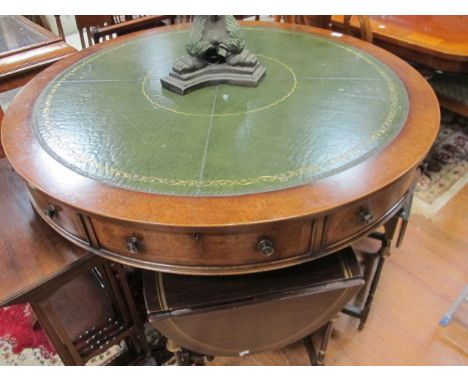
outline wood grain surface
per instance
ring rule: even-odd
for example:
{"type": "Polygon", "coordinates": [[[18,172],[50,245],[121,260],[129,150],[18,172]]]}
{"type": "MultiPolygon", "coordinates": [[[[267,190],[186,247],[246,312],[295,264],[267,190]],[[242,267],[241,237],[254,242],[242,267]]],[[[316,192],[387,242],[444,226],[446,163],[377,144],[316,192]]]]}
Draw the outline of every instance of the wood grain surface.
{"type": "MultiPolygon", "coordinates": [[[[357,331],[358,321],[343,314],[336,322],[325,360],[326,365],[468,365],[468,355],[446,337],[443,329],[438,323],[453,302],[463,290],[468,272],[468,264],[466,260],[466,249],[468,245],[468,185],[444,207],[430,219],[414,214],[413,213],[403,246],[398,249],[392,249],[392,254],[385,264],[380,282],[369,318],[363,331],[357,331]]],[[[290,346],[271,352],[242,357],[216,357],[210,365],[309,365],[309,359],[302,343],[298,342],[290,346]]]]}
{"type": "MultiPolygon", "coordinates": [[[[468,16],[464,15],[451,16],[445,15],[417,15],[419,16],[399,15],[395,16],[371,16],[371,27],[375,44],[405,59],[429,66],[434,69],[465,73],[468,72],[468,16]]],[[[343,24],[343,16],[333,16],[332,23],[340,28],[343,24]]],[[[359,25],[356,20],[351,20],[352,25],[357,32],[359,25]]]]}
{"type": "MultiPolygon", "coordinates": [[[[116,261],[139,267],[179,273],[216,273],[220,274],[254,272],[297,264],[344,246],[364,235],[398,211],[398,205],[418,175],[416,169],[432,145],[439,128],[439,109],[436,97],[427,82],[410,66],[393,55],[365,42],[346,36],[340,37],[340,42],[361,49],[377,58],[393,70],[400,78],[408,91],[410,107],[408,118],[399,135],[382,150],[361,163],[339,173],[308,184],[283,190],[240,196],[210,197],[189,197],[149,194],[115,187],[81,176],[60,164],[47,154],[36,139],[32,130],[33,106],[38,95],[57,74],[82,58],[106,48],[121,44],[138,36],[175,31],[188,26],[179,25],[135,33],[93,47],[61,61],[35,78],[12,103],[4,119],[2,139],[6,154],[16,170],[25,180],[32,191],[34,205],[47,222],[60,233],[85,248],[116,261]],[[277,250],[267,258],[259,253],[258,246],[263,239],[268,239],[277,250]],[[87,237],[83,239],[69,224],[60,225],[61,218],[63,222],[82,221],[87,237]],[[55,217],[49,218],[42,213],[45,202],[61,210],[55,217]],[[296,245],[287,253],[282,249],[289,242],[286,236],[295,237],[296,245]],[[309,234],[307,224],[311,227],[311,251],[304,250],[303,244],[309,234]],[[351,219],[353,229],[343,233],[344,221],[351,219]],[[370,212],[371,218],[363,227],[361,215],[370,212]],[[236,246],[251,248],[241,255],[235,250],[236,246]],[[327,237],[326,229],[328,222],[333,229],[327,237]],[[76,216],[62,217],[68,210],[76,216]],[[299,229],[292,233],[290,226],[299,229]],[[128,244],[135,240],[135,248],[128,244]],[[338,217],[329,219],[336,212],[338,217]]],[[[306,26],[250,22],[245,24],[312,33],[333,38],[328,31],[306,26]]]]}
{"type": "Polygon", "coordinates": [[[28,194],[26,186],[22,180],[14,171],[5,158],[0,161],[0,207],[2,211],[0,215],[0,266],[2,273],[0,280],[0,305],[12,303],[18,298],[27,301],[27,294],[54,278],[78,266],[80,262],[87,261],[88,253],[64,239],[42,221],[40,217],[36,215],[28,199],[28,194]]]}

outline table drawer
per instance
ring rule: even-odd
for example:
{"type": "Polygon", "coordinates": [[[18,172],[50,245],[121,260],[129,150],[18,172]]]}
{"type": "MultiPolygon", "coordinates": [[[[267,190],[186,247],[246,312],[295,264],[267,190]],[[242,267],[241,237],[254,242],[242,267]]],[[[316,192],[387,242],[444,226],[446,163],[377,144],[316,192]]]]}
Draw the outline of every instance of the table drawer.
{"type": "Polygon", "coordinates": [[[32,202],[36,207],[37,212],[45,219],[50,220],[52,226],[57,226],[74,236],[88,243],[88,238],[84,229],[79,213],[75,210],[59,202],[37,190],[29,187],[29,191],[32,202]]]}
{"type": "Polygon", "coordinates": [[[401,200],[407,189],[403,187],[401,188],[392,188],[382,192],[364,201],[353,206],[336,212],[330,215],[326,218],[325,227],[324,243],[325,249],[329,249],[334,246],[338,246],[345,241],[351,240],[356,236],[362,235],[363,231],[370,230],[379,225],[386,215],[393,213],[393,208],[401,200]]]}
{"type": "Polygon", "coordinates": [[[101,249],[142,261],[149,261],[158,263],[200,267],[237,266],[274,261],[305,254],[310,251],[311,235],[311,221],[280,223],[263,228],[244,230],[227,228],[217,231],[200,232],[192,231],[174,231],[170,232],[146,226],[125,224],[101,218],[91,218],[92,225],[101,249]]]}

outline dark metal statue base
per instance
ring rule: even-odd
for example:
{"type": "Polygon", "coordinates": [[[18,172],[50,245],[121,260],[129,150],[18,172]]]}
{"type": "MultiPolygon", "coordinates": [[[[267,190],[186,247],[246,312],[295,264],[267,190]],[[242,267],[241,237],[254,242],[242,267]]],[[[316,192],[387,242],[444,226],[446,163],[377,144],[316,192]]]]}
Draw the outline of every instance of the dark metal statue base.
{"type": "Polygon", "coordinates": [[[166,77],[160,80],[163,86],[179,94],[183,95],[200,88],[212,85],[221,84],[227,84],[252,87],[256,87],[267,71],[264,66],[257,63],[255,66],[233,66],[226,64],[212,64],[193,72],[181,74],[173,71],[166,77]]]}

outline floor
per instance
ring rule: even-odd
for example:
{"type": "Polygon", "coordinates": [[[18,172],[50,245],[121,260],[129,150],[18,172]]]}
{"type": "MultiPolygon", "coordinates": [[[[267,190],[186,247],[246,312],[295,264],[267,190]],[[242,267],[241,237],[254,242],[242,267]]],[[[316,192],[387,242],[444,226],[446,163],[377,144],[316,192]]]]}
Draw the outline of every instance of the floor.
{"type": "MultiPolygon", "coordinates": [[[[413,214],[402,248],[393,250],[390,258],[386,261],[379,287],[369,319],[363,331],[357,330],[357,320],[341,314],[337,321],[325,359],[326,365],[468,365],[468,348],[461,349],[457,342],[447,337],[446,330],[439,325],[439,321],[468,283],[468,186],[466,186],[430,220],[422,216],[413,214]]],[[[268,353],[234,358],[215,358],[210,365],[308,365],[308,356],[302,344],[297,343],[280,350],[268,353]]],[[[465,336],[468,329],[464,327],[465,336]]]]}

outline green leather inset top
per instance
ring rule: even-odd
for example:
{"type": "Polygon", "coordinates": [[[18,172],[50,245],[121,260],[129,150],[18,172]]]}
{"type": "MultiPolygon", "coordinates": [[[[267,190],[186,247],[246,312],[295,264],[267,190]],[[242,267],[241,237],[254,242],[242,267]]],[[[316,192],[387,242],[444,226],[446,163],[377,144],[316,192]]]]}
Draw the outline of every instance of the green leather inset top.
{"type": "Polygon", "coordinates": [[[331,39],[311,34],[257,27],[243,29],[248,47],[267,68],[267,75],[257,88],[217,85],[182,96],[162,88],[159,80],[168,74],[174,60],[183,54],[189,31],[185,30],[140,37],[103,50],[80,61],[58,76],[42,93],[35,105],[35,134],[46,151],[64,165],[83,175],[115,186],[161,194],[188,195],[238,195],[286,188],[307,183],[341,171],[362,161],[389,143],[399,132],[406,120],[408,112],[408,97],[402,82],[388,67],[365,52],[331,39]]]}

